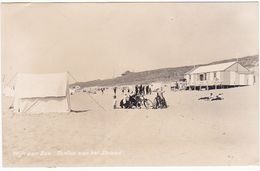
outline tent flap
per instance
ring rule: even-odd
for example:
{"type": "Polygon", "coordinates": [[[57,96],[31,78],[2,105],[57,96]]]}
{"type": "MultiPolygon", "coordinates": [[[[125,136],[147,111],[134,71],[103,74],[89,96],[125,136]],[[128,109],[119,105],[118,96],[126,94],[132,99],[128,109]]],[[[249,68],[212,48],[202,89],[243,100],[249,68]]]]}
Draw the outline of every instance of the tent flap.
{"type": "Polygon", "coordinates": [[[67,99],[66,97],[53,98],[49,97],[50,98],[35,98],[21,99],[20,98],[18,103],[19,107],[16,107],[15,105],[15,109],[19,109],[20,110],[15,112],[33,113],[52,113],[68,112],[70,111],[67,99]]]}

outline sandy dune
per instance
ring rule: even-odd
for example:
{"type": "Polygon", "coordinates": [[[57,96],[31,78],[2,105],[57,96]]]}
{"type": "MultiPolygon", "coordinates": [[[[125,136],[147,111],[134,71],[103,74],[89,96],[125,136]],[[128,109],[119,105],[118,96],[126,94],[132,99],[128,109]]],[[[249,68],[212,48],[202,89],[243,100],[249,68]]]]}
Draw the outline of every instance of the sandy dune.
{"type": "Polygon", "coordinates": [[[184,165],[250,165],[258,163],[258,86],[245,87],[221,90],[210,90],[214,93],[224,92],[224,101],[199,101],[198,98],[209,94],[209,91],[184,91],[180,92],[166,91],[165,96],[170,108],[157,110],[135,109],[130,110],[122,109],[112,110],[112,90],[103,94],[91,95],[105,110],[98,106],[89,95],[82,93],[71,96],[73,110],[88,109],[85,113],[77,113],[57,114],[53,113],[43,114],[13,114],[7,109],[11,99],[3,98],[3,158],[4,166],[46,166],[50,167],[61,166],[135,166],[184,165]]]}

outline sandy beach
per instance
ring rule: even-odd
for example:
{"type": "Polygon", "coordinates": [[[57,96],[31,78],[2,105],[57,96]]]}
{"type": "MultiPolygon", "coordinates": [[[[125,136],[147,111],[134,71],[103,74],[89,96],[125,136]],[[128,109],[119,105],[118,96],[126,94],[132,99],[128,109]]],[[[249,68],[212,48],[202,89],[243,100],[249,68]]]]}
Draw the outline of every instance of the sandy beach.
{"type": "MultiPolygon", "coordinates": [[[[3,165],[8,167],[19,166],[44,166],[48,167],[65,166],[152,166],[215,165],[253,165],[258,164],[258,93],[257,85],[237,88],[205,91],[181,91],[177,92],[166,90],[165,97],[169,105],[168,109],[112,109],[112,90],[105,91],[104,96],[100,93],[94,94],[79,93],[71,96],[72,110],[89,110],[85,112],[34,114],[13,114],[8,108],[12,99],[3,96],[3,165]],[[215,94],[223,92],[224,100],[220,101],[202,101],[197,98],[208,96],[210,92],[215,94]],[[103,110],[99,105],[105,108],[103,110]],[[99,104],[95,103],[95,99],[99,104]]],[[[151,94],[148,98],[152,100],[156,94],[151,94]]],[[[118,95],[118,100],[122,95],[118,95]]]]}
{"type": "Polygon", "coordinates": [[[259,165],[259,29],[259,3],[254,1],[248,2],[152,2],[139,2],[126,3],[108,2],[35,3],[1,3],[1,43],[2,121],[3,167],[38,167],[135,166],[218,166],[259,165]],[[163,106],[162,109],[120,109],[119,104],[123,97],[127,99],[121,89],[132,91],[138,95],[153,91],[147,98],[152,101],[163,87],[165,93],[161,96],[157,96],[157,107],[163,106]],[[117,108],[113,109],[114,97],[113,87],[117,85],[117,108]],[[221,95],[225,100],[198,100],[204,97],[208,98],[221,95]],[[98,90],[107,88],[103,95],[100,90],[95,95],[93,91],[98,90]],[[163,95],[168,106],[164,104],[163,95]]]}

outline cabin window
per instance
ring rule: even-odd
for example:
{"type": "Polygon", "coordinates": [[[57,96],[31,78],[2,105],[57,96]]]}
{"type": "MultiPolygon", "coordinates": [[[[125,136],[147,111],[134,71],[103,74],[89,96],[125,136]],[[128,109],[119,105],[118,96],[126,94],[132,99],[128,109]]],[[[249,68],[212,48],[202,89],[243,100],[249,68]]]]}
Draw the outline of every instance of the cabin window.
{"type": "Polygon", "coordinates": [[[217,73],[215,71],[214,73],[214,78],[218,77],[217,76],[217,73]]]}
{"type": "Polygon", "coordinates": [[[203,79],[203,74],[201,74],[199,76],[201,82],[203,79]]]}
{"type": "Polygon", "coordinates": [[[200,82],[201,81],[205,80],[205,74],[200,74],[199,77],[200,82]]]}

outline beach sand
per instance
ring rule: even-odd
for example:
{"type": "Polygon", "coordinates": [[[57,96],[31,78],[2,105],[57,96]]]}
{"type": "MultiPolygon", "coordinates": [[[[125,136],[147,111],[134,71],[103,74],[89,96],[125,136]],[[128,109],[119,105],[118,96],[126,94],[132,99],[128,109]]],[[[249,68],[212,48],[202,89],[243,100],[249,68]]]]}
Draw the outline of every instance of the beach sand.
{"type": "MultiPolygon", "coordinates": [[[[85,112],[35,114],[13,114],[8,108],[12,100],[11,98],[3,97],[3,165],[8,167],[19,166],[42,166],[46,167],[71,166],[186,166],[209,165],[254,165],[259,163],[258,152],[258,85],[245,87],[205,91],[186,91],[174,92],[167,89],[164,95],[169,105],[168,109],[113,109],[113,96],[112,90],[105,91],[104,95],[94,94],[79,93],[71,96],[72,110],[89,110],[85,112]],[[215,94],[223,92],[224,101],[202,101],[197,98],[208,96],[210,92],[215,94]],[[95,103],[94,98],[99,104],[95,103]]],[[[118,92],[118,103],[123,94],[118,92]]],[[[147,98],[153,99],[155,94],[147,98]]]]}

